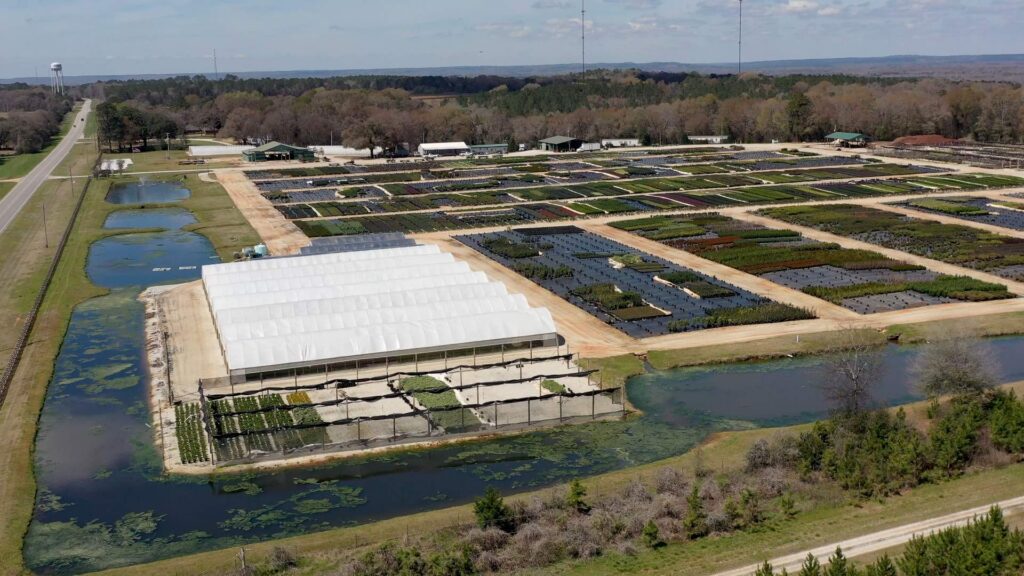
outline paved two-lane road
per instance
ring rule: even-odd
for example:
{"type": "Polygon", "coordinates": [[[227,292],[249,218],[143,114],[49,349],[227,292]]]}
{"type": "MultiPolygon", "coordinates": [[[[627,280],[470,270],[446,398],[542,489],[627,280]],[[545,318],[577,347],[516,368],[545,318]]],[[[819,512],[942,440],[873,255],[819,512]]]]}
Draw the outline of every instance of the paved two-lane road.
{"type": "Polygon", "coordinates": [[[73,125],[61,141],[31,172],[20,180],[7,195],[0,199],[0,233],[6,230],[38,189],[50,176],[55,169],[67,156],[75,144],[82,136],[84,132],[85,120],[91,110],[91,100],[87,99],[75,117],[73,125]]]}

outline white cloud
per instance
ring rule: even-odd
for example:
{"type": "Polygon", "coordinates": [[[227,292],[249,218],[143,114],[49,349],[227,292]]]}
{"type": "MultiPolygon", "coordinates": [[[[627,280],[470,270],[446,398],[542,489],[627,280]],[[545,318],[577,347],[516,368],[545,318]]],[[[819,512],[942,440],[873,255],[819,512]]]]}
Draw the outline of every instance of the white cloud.
{"type": "Polygon", "coordinates": [[[572,7],[575,5],[569,0],[535,0],[532,5],[533,8],[538,9],[567,9],[572,7]]]}
{"type": "Polygon", "coordinates": [[[489,23],[476,26],[474,30],[497,34],[510,38],[523,38],[529,36],[532,31],[529,25],[518,23],[489,23]]]}
{"type": "Polygon", "coordinates": [[[819,3],[815,0],[787,0],[787,2],[779,6],[778,10],[785,13],[803,13],[812,12],[819,9],[819,3]]]}

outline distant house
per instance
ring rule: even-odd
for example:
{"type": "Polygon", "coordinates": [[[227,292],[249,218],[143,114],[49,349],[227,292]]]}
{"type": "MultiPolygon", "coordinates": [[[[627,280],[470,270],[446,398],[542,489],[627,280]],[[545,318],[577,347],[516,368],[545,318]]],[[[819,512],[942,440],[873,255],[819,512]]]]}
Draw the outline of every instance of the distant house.
{"type": "Polygon", "coordinates": [[[508,152],[508,143],[498,143],[496,144],[488,144],[470,145],[469,148],[472,153],[478,155],[483,155],[504,154],[508,152]]]}
{"type": "Polygon", "coordinates": [[[687,137],[690,142],[697,144],[724,144],[729,142],[730,138],[728,135],[691,135],[687,137]]]}
{"type": "Polygon", "coordinates": [[[569,152],[578,150],[583,143],[581,139],[563,136],[554,136],[539,141],[542,150],[552,152],[569,152]]]}
{"type": "Polygon", "coordinates": [[[312,161],[316,158],[313,151],[309,149],[290,145],[272,141],[255,148],[242,151],[243,158],[247,161],[252,162],[259,162],[277,160],[289,160],[312,161]]]}
{"type": "Polygon", "coordinates": [[[601,139],[601,146],[604,148],[639,147],[641,144],[640,139],[634,138],[621,138],[617,139],[601,139]]]}
{"type": "Polygon", "coordinates": [[[844,147],[861,147],[866,146],[871,137],[860,133],[846,132],[835,132],[825,136],[825,140],[837,146],[844,147]]]}
{"type": "Polygon", "coordinates": [[[420,156],[455,156],[469,154],[471,151],[470,147],[464,142],[443,142],[439,143],[423,143],[419,145],[417,151],[420,156]]]}

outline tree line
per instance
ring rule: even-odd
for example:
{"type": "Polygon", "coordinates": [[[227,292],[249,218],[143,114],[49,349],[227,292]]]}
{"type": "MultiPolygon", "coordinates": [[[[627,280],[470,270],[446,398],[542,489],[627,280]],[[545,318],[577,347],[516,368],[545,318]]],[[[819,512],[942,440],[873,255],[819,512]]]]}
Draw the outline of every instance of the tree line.
{"type": "Polygon", "coordinates": [[[927,134],[1008,143],[1024,141],[1024,93],[1019,85],[1005,83],[863,78],[844,76],[797,76],[656,74],[633,71],[595,71],[584,77],[577,75],[522,79],[498,77],[351,77],[320,79],[210,79],[199,77],[100,83],[83,89],[112,103],[170,119],[182,130],[204,130],[245,143],[275,139],[300,145],[339,143],[357,147],[415,145],[428,141],[462,140],[472,143],[509,142],[533,143],[557,133],[592,141],[612,137],[636,137],[653,144],[686,144],[689,134],[725,134],[740,142],[816,140],[835,130],[862,132],[882,141],[906,135],[927,134]]]}
{"type": "Polygon", "coordinates": [[[54,95],[47,89],[20,84],[7,86],[0,90],[0,150],[7,149],[17,154],[38,152],[47,146],[51,139],[59,133],[61,123],[64,117],[73,107],[73,101],[70,97],[54,95]]]}

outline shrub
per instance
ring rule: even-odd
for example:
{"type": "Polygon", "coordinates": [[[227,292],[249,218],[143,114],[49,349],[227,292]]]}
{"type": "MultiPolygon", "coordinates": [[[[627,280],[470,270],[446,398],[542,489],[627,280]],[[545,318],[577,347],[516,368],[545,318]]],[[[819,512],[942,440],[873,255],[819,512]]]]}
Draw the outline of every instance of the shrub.
{"type": "Polygon", "coordinates": [[[626,292],[618,291],[613,283],[603,283],[582,286],[572,290],[572,294],[599,306],[606,311],[643,306],[644,302],[640,294],[633,292],[626,292]]]}
{"type": "Polygon", "coordinates": [[[516,242],[504,237],[493,237],[487,239],[482,242],[483,247],[494,253],[507,258],[514,259],[528,258],[540,255],[542,250],[550,249],[551,245],[532,243],[524,243],[516,242]]]}
{"type": "Polygon", "coordinates": [[[664,542],[659,535],[659,529],[652,519],[644,527],[642,534],[642,539],[645,546],[652,549],[664,546],[664,542]]]}
{"type": "Polygon", "coordinates": [[[514,531],[515,527],[512,511],[504,501],[499,492],[492,487],[488,487],[482,497],[474,502],[474,514],[481,529],[496,528],[510,533],[514,531]]]}
{"type": "Polygon", "coordinates": [[[707,535],[709,531],[707,517],[699,491],[699,487],[694,485],[687,499],[688,510],[683,522],[683,526],[685,534],[688,538],[693,539],[699,538],[707,535]]]}

